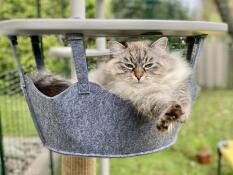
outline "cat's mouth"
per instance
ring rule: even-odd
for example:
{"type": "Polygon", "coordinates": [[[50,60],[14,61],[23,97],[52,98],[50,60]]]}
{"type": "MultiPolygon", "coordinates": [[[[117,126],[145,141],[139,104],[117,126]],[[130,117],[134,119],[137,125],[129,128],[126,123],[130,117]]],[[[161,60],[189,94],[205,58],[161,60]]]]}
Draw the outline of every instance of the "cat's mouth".
{"type": "Polygon", "coordinates": [[[136,86],[140,86],[144,85],[144,82],[139,80],[140,81],[134,81],[133,85],[134,84],[136,86]]]}
{"type": "Polygon", "coordinates": [[[140,85],[145,84],[145,79],[146,78],[142,77],[139,79],[133,79],[135,80],[134,83],[140,85]]]}

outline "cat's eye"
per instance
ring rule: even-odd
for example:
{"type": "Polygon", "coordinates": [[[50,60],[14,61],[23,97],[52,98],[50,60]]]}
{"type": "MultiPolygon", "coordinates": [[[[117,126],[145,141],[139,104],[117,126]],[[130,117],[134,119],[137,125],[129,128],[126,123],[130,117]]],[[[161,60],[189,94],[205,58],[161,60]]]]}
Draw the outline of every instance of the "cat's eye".
{"type": "Polygon", "coordinates": [[[151,63],[149,64],[144,65],[144,68],[148,68],[147,69],[152,67],[154,65],[151,63]]]}
{"type": "Polygon", "coordinates": [[[134,65],[130,64],[125,64],[126,67],[130,69],[133,69],[134,67],[134,65]]]}

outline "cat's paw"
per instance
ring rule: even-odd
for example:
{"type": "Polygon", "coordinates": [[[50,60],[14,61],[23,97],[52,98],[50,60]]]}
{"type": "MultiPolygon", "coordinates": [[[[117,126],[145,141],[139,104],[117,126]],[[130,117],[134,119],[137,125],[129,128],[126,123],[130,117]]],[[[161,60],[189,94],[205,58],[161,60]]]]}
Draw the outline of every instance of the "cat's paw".
{"type": "Polygon", "coordinates": [[[156,128],[160,131],[165,131],[169,130],[169,129],[174,121],[179,121],[181,120],[184,113],[181,106],[175,102],[172,102],[172,103],[163,116],[158,120],[156,124],[156,128]]]}
{"type": "Polygon", "coordinates": [[[159,131],[164,132],[164,131],[168,131],[171,125],[171,122],[167,120],[163,119],[160,120],[156,123],[156,127],[159,131]]]}
{"type": "Polygon", "coordinates": [[[167,120],[173,122],[171,121],[176,121],[181,119],[184,113],[181,106],[178,104],[174,102],[173,101],[173,105],[172,103],[171,105],[168,109],[164,116],[163,117],[167,120]]]}

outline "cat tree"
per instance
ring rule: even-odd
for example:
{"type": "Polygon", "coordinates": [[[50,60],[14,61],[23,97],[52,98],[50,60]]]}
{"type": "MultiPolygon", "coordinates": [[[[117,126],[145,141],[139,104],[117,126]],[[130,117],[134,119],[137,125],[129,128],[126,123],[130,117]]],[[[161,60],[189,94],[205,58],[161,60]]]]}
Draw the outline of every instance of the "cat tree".
{"type": "MultiPolygon", "coordinates": [[[[155,132],[152,126],[153,121],[139,121],[128,103],[91,83],[87,79],[87,72],[85,58],[85,49],[83,46],[83,36],[131,36],[154,35],[177,36],[186,36],[188,45],[187,54],[187,58],[194,69],[202,47],[206,34],[223,31],[227,31],[227,25],[222,23],[205,22],[195,21],[149,20],[115,20],[93,19],[29,19],[9,20],[0,22],[0,33],[9,36],[21,79],[22,88],[26,97],[34,122],[40,137],[45,146],[49,149],[56,152],[68,155],[102,157],[122,157],[140,155],[162,150],[175,142],[180,125],[176,123],[173,130],[169,133],[161,133],[155,132]],[[23,74],[20,64],[16,49],[17,41],[17,35],[31,36],[34,43],[38,41],[34,39],[41,35],[49,35],[52,34],[58,34],[67,35],[72,46],[72,50],[79,83],[71,87],[64,93],[54,98],[47,98],[38,92],[29,78],[23,74]],[[102,107],[99,114],[93,111],[93,99],[105,100],[111,104],[109,108],[102,107]],[[67,109],[57,105],[61,103],[62,99],[66,100],[69,95],[75,94],[75,103],[67,109]],[[90,97],[92,88],[102,92],[100,96],[90,97]],[[67,115],[67,110],[76,111],[75,114],[67,115]],[[75,104],[83,104],[83,108],[75,107],[75,104]],[[94,116],[96,123],[90,123],[94,116]],[[133,142],[129,139],[136,138],[133,142]],[[145,130],[149,132],[144,133],[145,130]]],[[[83,158],[77,159],[73,157],[67,157],[64,159],[67,170],[63,173],[68,175],[77,173],[89,175],[95,173],[95,163],[94,159],[83,158]],[[74,166],[79,164],[79,167],[74,166]]],[[[84,0],[70,2],[74,3],[80,3],[78,7],[79,15],[84,13],[84,0]]],[[[190,82],[190,88],[193,93],[193,100],[196,94],[196,85],[192,78],[190,82]]],[[[39,58],[41,54],[38,45],[34,44],[35,55],[39,58]]],[[[71,6],[76,7],[73,3],[71,6]]],[[[97,105],[95,110],[99,108],[97,105]]]]}

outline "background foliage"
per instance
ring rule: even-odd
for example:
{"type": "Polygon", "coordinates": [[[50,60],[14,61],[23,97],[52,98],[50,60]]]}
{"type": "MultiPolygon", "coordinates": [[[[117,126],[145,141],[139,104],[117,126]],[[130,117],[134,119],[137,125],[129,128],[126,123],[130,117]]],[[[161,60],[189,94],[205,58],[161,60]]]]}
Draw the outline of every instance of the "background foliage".
{"type": "MultiPolygon", "coordinates": [[[[36,18],[38,14],[37,7],[37,0],[26,0],[22,1],[16,0],[0,0],[0,20],[20,18],[36,18]]],[[[64,44],[55,36],[45,36],[43,40],[44,45],[45,57],[45,62],[46,68],[57,73],[69,74],[70,69],[69,63],[68,59],[60,59],[52,57],[48,55],[48,51],[50,47],[61,45],[64,44]]],[[[51,1],[47,0],[41,0],[41,18],[54,18],[69,17],[70,12],[69,9],[69,0],[55,0],[51,1]]],[[[0,36],[0,72],[13,68],[15,66],[12,57],[12,55],[7,37],[0,36]]],[[[33,55],[31,49],[30,38],[26,37],[19,37],[19,42],[18,51],[21,59],[21,63],[25,65],[26,64],[30,64],[34,65],[33,55]]],[[[86,12],[87,10],[86,16],[89,18],[93,18],[95,14],[94,9],[94,0],[86,0],[86,12]]]]}
{"type": "Polygon", "coordinates": [[[189,19],[187,11],[184,7],[180,1],[174,0],[129,0],[131,1],[125,0],[113,0],[111,4],[113,16],[114,16],[118,18],[130,18],[157,19],[189,19]]]}

